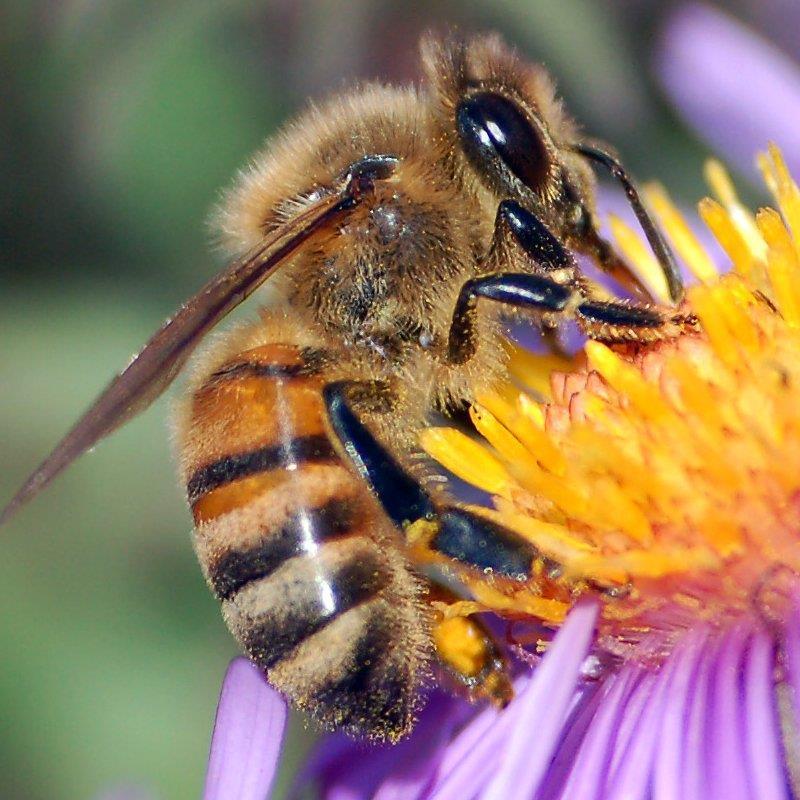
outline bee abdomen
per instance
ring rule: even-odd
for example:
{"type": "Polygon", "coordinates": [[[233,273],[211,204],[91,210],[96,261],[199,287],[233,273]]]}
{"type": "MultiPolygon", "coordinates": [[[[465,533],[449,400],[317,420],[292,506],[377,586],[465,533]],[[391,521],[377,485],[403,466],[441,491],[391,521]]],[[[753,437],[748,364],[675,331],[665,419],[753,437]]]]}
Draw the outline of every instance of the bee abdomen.
{"type": "Polygon", "coordinates": [[[194,394],[183,454],[187,491],[196,521],[194,544],[210,588],[222,603],[224,619],[245,652],[266,671],[270,681],[328,728],[343,728],[372,738],[397,738],[410,728],[430,646],[429,622],[419,598],[420,588],[400,548],[401,539],[362,480],[347,465],[335,447],[326,423],[319,360],[307,359],[301,348],[285,345],[267,345],[242,353],[207,377],[194,394]]]}
{"type": "Polygon", "coordinates": [[[250,581],[270,575],[289,559],[314,550],[322,542],[353,535],[352,527],[357,520],[354,515],[356,510],[352,501],[347,499],[333,498],[317,508],[299,510],[288,516],[279,528],[266,534],[261,542],[245,550],[234,549],[222,552],[206,566],[209,582],[215,594],[221,599],[227,599],[250,581]]]}
{"type": "Polygon", "coordinates": [[[190,425],[184,445],[183,462],[188,498],[197,524],[212,521],[293,480],[296,475],[317,465],[336,464],[339,459],[325,426],[321,390],[320,366],[323,355],[318,351],[287,345],[273,344],[254,348],[238,355],[208,376],[195,392],[192,400],[190,425]]]}
{"type": "Polygon", "coordinates": [[[293,653],[270,670],[269,677],[273,684],[295,698],[298,706],[306,710],[325,726],[372,738],[396,740],[407,733],[413,723],[418,701],[418,692],[425,675],[427,642],[421,639],[423,629],[411,605],[397,602],[397,598],[377,596],[371,600],[351,608],[297,647],[293,653]]]}
{"type": "Polygon", "coordinates": [[[190,503],[195,503],[208,493],[217,489],[248,477],[261,475],[305,463],[322,463],[335,461],[337,457],[327,434],[313,434],[305,436],[297,436],[275,445],[269,445],[251,451],[226,456],[210,463],[196,472],[187,483],[187,493],[190,503]]]}

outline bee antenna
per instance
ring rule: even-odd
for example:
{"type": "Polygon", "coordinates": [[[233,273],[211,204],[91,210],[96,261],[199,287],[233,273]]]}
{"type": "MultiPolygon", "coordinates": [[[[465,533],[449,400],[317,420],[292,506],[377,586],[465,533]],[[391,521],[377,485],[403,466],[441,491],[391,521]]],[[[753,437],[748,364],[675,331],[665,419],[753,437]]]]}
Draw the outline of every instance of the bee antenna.
{"type": "Polygon", "coordinates": [[[617,158],[607,151],[587,143],[577,143],[572,148],[588,159],[603,166],[622,184],[627,198],[665,275],[671,299],[676,303],[683,298],[683,281],[673,253],[660,230],[642,203],[639,193],[625,169],[617,158]]]}

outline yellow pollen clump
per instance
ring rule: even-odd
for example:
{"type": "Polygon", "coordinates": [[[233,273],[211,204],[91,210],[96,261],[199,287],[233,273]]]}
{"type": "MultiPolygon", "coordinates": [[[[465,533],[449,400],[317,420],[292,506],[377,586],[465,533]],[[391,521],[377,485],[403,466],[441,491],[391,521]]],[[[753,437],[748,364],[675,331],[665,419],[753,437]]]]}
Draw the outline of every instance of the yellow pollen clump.
{"type": "MultiPolygon", "coordinates": [[[[428,430],[422,439],[427,452],[457,475],[494,495],[494,509],[474,509],[532,542],[548,563],[561,565],[559,574],[535,566],[532,582],[511,585],[481,577],[469,582],[476,603],[511,618],[530,617],[557,625],[576,594],[591,590],[603,599],[602,641],[612,650],[627,652],[645,639],[649,648],[657,631],[666,649],[683,630],[703,620],[716,624],[746,613],[777,614],[786,594],[772,589],[773,577],[800,574],[800,194],[779,152],[773,145],[758,161],[779,210],[763,209],[754,215],[739,202],[728,175],[718,162],[710,162],[705,173],[717,200],[703,199],[698,210],[733,265],[723,276],[661,187],[649,187],[646,196],[681,259],[701,282],[688,288],[684,309],[698,315],[701,332],[648,344],[609,346],[591,340],[572,363],[553,356],[539,357],[509,346],[511,383],[478,399],[470,413],[483,444],[448,429],[428,430]]],[[[628,228],[615,221],[621,248],[661,298],[666,290],[654,272],[652,256],[628,228]]]]}

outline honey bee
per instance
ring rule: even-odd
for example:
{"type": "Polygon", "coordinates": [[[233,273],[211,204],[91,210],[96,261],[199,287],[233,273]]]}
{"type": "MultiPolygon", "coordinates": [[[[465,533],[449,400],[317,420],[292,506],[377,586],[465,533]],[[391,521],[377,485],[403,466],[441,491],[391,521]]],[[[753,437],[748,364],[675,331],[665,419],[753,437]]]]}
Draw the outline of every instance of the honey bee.
{"type": "Polygon", "coordinates": [[[112,382],[5,508],[3,521],[97,441],[146,408],[170,384],[207,332],[268,279],[273,294],[255,321],[226,333],[195,360],[176,422],[180,472],[195,524],[193,539],[200,565],[235,640],[275,686],[324,726],[371,738],[395,740],[408,733],[433,665],[475,698],[507,703],[512,689],[502,654],[483,625],[472,617],[444,621],[430,609],[452,590],[414,561],[407,540],[408,526],[423,519],[432,531],[429,546],[451,570],[491,572],[500,580],[533,581],[535,561],[556,573],[558,566],[523,540],[432,489],[419,460],[417,435],[431,413],[461,407],[495,383],[503,373],[502,319],[510,311],[531,317],[548,330],[571,318],[590,336],[607,341],[647,341],[672,335],[693,323],[690,317],[645,301],[647,293],[597,229],[592,163],[603,164],[621,181],[667,279],[675,303],[683,290],[673,257],[615,156],[584,138],[559,101],[543,68],[526,63],[493,34],[466,40],[424,38],[421,49],[426,82],[420,89],[369,85],[311,108],[284,129],[239,175],[214,217],[221,242],[236,259],[180,308],[112,382]],[[582,252],[638,296],[637,301],[601,300],[569,251],[582,252]]]}

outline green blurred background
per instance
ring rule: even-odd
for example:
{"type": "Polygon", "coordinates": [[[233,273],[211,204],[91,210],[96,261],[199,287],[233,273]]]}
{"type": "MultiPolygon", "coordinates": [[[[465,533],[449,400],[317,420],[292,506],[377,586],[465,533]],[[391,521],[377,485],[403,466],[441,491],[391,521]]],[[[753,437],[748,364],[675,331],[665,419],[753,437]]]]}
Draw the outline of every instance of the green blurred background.
{"type": "MultiPolygon", "coordinates": [[[[616,143],[635,173],[666,178],[673,193],[689,202],[702,193],[700,167],[705,151],[674,116],[656,90],[648,71],[653,38],[670,3],[602,0],[508,0],[422,3],[360,2],[85,0],[4,0],[0,5],[0,233],[0,456],[0,498],[6,499],[110,377],[168,314],[219,267],[208,246],[205,218],[220,189],[268,133],[306,101],[363,78],[405,81],[417,78],[416,39],[426,28],[497,29],[557,75],[562,93],[589,131],[616,143]]],[[[27,800],[94,797],[125,783],[166,799],[199,796],[219,683],[234,649],[198,571],[189,541],[190,520],[174,476],[167,422],[168,399],[84,458],[0,534],[0,799],[27,800]]],[[[310,736],[294,720],[285,775],[300,758],[310,736]]],[[[747,20],[747,4],[725,6],[747,20]]]]}

